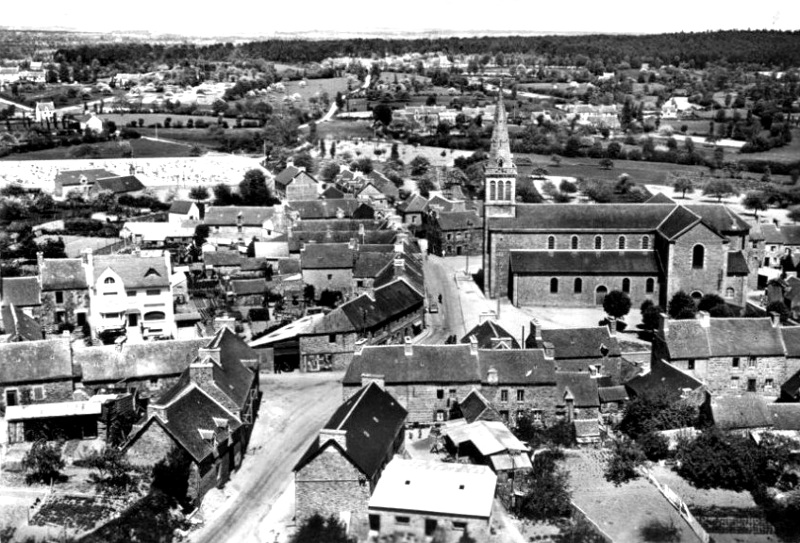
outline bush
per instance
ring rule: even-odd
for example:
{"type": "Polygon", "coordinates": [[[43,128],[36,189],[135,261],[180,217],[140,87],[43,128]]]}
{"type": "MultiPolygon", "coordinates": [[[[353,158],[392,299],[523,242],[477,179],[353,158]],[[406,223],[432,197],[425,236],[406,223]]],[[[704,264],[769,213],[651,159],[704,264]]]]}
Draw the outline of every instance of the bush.
{"type": "Polygon", "coordinates": [[[527,485],[528,490],[521,500],[518,506],[518,514],[526,519],[537,520],[546,520],[569,517],[571,510],[571,494],[568,483],[569,475],[565,470],[557,465],[555,459],[550,454],[540,454],[535,457],[533,469],[528,476],[527,485]]]}
{"type": "Polygon", "coordinates": [[[650,432],[641,436],[637,441],[648,460],[655,462],[668,458],[669,454],[669,441],[667,437],[661,434],[654,432],[650,432]]]}
{"type": "Polygon", "coordinates": [[[141,134],[136,130],[128,127],[125,127],[120,130],[120,135],[122,139],[137,139],[141,138],[141,134]]]}
{"type": "Polygon", "coordinates": [[[65,463],[61,457],[60,450],[55,446],[50,444],[44,439],[37,440],[23,459],[22,464],[26,472],[25,480],[28,485],[37,482],[48,483],[63,481],[65,478],[61,472],[65,468],[65,463]]]}
{"type": "Polygon", "coordinates": [[[622,438],[613,442],[611,450],[606,459],[606,464],[604,476],[607,481],[611,482],[616,486],[626,483],[639,477],[638,467],[643,464],[646,458],[643,451],[636,442],[626,438],[622,438]]]}
{"type": "Polygon", "coordinates": [[[248,312],[248,319],[251,321],[269,321],[269,312],[268,308],[251,308],[248,312]]]}
{"type": "Polygon", "coordinates": [[[698,411],[696,407],[683,402],[675,401],[667,390],[661,392],[642,394],[627,403],[624,409],[622,419],[616,428],[634,440],[646,434],[653,432],[694,426],[698,419],[698,411]]]}

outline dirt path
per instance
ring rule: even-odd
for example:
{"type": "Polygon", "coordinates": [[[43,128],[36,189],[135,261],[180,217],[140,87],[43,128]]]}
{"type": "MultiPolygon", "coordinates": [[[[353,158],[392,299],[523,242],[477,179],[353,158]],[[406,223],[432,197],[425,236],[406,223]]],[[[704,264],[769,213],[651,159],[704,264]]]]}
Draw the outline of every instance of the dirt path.
{"type": "Polygon", "coordinates": [[[261,389],[264,395],[257,423],[243,464],[223,491],[211,491],[206,497],[201,514],[209,520],[196,532],[189,537],[195,543],[216,543],[227,542],[245,543],[261,541],[259,530],[260,524],[291,480],[293,468],[322,426],[341,402],[341,373],[322,373],[318,374],[288,374],[263,376],[261,389]],[[222,499],[226,501],[213,510],[222,499]]]}

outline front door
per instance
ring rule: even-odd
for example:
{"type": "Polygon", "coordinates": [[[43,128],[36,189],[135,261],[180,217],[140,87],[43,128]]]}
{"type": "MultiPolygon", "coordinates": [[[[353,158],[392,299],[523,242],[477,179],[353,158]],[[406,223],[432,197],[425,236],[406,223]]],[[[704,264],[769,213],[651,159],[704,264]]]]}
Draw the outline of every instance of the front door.
{"type": "Polygon", "coordinates": [[[128,326],[130,327],[134,327],[138,326],[138,316],[140,316],[136,313],[130,313],[132,314],[128,314],[128,326]]]}
{"type": "Polygon", "coordinates": [[[756,379],[752,378],[748,379],[747,390],[749,392],[756,392],[756,379]]]}
{"type": "Polygon", "coordinates": [[[370,531],[380,532],[380,515],[374,514],[369,514],[369,523],[370,531]]]}

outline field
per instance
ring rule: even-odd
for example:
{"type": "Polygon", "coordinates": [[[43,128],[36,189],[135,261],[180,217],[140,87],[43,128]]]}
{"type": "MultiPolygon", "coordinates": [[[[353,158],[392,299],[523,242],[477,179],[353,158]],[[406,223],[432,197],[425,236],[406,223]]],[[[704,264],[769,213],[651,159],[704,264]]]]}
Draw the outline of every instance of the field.
{"type": "MultiPolygon", "coordinates": [[[[183,157],[190,156],[190,146],[162,141],[155,141],[147,139],[129,140],[133,151],[133,158],[183,157]]],[[[61,147],[10,155],[0,160],[64,160],[72,158],[69,153],[77,147],[61,147]]],[[[92,145],[100,150],[100,158],[122,158],[122,149],[118,142],[103,142],[92,145]]]]}
{"type": "Polygon", "coordinates": [[[323,93],[328,93],[329,98],[333,100],[338,92],[346,93],[348,90],[348,78],[342,77],[338,78],[318,79],[310,79],[306,80],[307,86],[302,86],[300,81],[289,81],[284,83],[286,95],[291,95],[296,93],[300,94],[301,98],[306,101],[310,98],[316,96],[322,96],[323,93]]]}
{"type": "Polygon", "coordinates": [[[317,131],[318,137],[337,141],[342,139],[359,138],[373,138],[372,121],[356,121],[332,120],[332,121],[317,124],[317,131]]]}
{"type": "MultiPolygon", "coordinates": [[[[115,113],[111,114],[105,113],[102,116],[103,120],[112,121],[117,124],[118,128],[126,126],[132,121],[137,121],[142,118],[144,127],[159,123],[163,126],[166,118],[171,118],[173,125],[177,122],[181,122],[185,125],[190,118],[195,121],[200,120],[212,124],[217,123],[217,118],[212,116],[194,115],[178,115],[166,113],[115,113]]],[[[236,119],[232,117],[227,117],[223,120],[228,122],[229,126],[235,126],[236,119]]]]}
{"type": "Polygon", "coordinates": [[[739,159],[767,160],[784,163],[795,163],[800,162],[800,129],[792,129],[792,141],[786,146],[772,149],[766,152],[743,154],[739,155],[739,159]]]}

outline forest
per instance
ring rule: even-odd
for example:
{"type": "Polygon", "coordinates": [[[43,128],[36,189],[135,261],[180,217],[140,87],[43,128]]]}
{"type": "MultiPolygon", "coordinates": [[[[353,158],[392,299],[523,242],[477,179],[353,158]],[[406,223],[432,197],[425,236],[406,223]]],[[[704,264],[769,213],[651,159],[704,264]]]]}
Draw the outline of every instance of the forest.
{"type": "Polygon", "coordinates": [[[555,36],[455,37],[405,40],[361,39],[302,40],[298,39],[256,41],[243,44],[219,43],[213,45],[129,43],[86,44],[59,48],[53,57],[56,62],[90,62],[96,59],[100,66],[120,69],[145,63],[163,63],[174,66],[198,62],[235,62],[261,60],[290,63],[318,62],[331,57],[363,57],[381,58],[387,55],[440,51],[450,55],[469,55],[481,57],[509,55],[527,57],[535,63],[582,66],[599,61],[609,68],[625,63],[636,69],[645,62],[658,69],[663,63],[702,69],[710,63],[781,69],[800,65],[800,31],[747,30],[647,35],[583,35],[555,36]]]}

